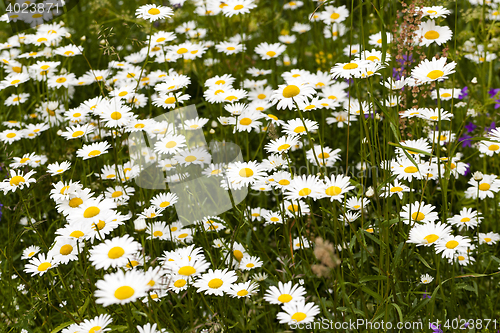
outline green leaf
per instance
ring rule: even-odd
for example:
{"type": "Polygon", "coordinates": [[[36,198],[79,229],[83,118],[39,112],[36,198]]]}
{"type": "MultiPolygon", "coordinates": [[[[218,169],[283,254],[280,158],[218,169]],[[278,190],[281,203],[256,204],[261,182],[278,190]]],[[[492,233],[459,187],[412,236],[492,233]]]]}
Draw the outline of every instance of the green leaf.
{"type": "Polygon", "coordinates": [[[399,320],[400,322],[404,322],[402,311],[400,307],[395,303],[391,303],[391,305],[395,308],[399,315],[399,320]]]}
{"type": "MultiPolygon", "coordinates": [[[[385,107],[383,107],[377,98],[372,98],[372,99],[384,115],[385,118],[389,120],[390,127],[395,137],[398,141],[402,141],[401,140],[400,132],[398,130],[399,127],[391,115],[387,110],[385,107]]],[[[367,93],[371,96],[370,92],[367,93]]]]}
{"type": "Polygon", "coordinates": [[[404,146],[398,143],[388,142],[389,145],[394,146],[400,148],[402,148],[406,155],[410,158],[410,156],[407,151],[409,150],[409,151],[421,154],[432,157],[434,157],[436,156],[432,154],[422,150],[418,149],[412,147],[404,146]]]}
{"type": "Polygon", "coordinates": [[[366,293],[370,295],[375,299],[381,303],[384,301],[383,297],[378,294],[372,290],[365,286],[362,286],[361,289],[366,293]]]}
{"type": "Polygon", "coordinates": [[[364,236],[365,236],[369,238],[375,242],[382,247],[386,248],[388,246],[379,240],[379,239],[368,232],[365,232],[364,236]]]}
{"type": "Polygon", "coordinates": [[[393,262],[394,267],[398,267],[399,262],[401,257],[402,250],[405,243],[406,242],[401,242],[398,246],[398,247],[395,254],[393,262]]]}
{"type": "Polygon", "coordinates": [[[66,322],[62,324],[61,324],[52,330],[51,333],[56,333],[60,331],[65,328],[74,323],[73,321],[69,321],[67,322],[66,322]]]}
{"type": "Polygon", "coordinates": [[[427,262],[419,253],[415,253],[416,257],[428,268],[432,270],[436,270],[430,266],[427,262]]]}
{"type": "Polygon", "coordinates": [[[382,280],[386,280],[387,278],[386,276],[378,275],[370,275],[368,276],[362,277],[359,281],[360,283],[364,283],[369,281],[382,280]]]}

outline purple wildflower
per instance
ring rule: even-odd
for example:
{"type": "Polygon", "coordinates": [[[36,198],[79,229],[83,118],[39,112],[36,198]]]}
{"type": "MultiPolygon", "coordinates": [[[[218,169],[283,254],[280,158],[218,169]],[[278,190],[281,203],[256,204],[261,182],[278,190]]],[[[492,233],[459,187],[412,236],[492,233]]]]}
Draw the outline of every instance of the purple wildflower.
{"type": "MultiPolygon", "coordinates": [[[[494,98],[498,93],[500,90],[500,88],[495,88],[497,89],[491,89],[489,92],[490,98],[494,99],[494,98]]],[[[495,99],[495,102],[498,102],[496,103],[494,108],[496,109],[500,108],[500,98],[498,99],[495,99]]]]}
{"type": "Polygon", "coordinates": [[[459,142],[462,142],[462,147],[471,147],[471,142],[473,141],[469,140],[473,137],[467,134],[464,134],[459,138],[459,142]]]}
{"type": "Polygon", "coordinates": [[[462,88],[458,98],[461,99],[463,99],[468,96],[468,87],[466,86],[463,88],[462,88]]]}
{"type": "Polygon", "coordinates": [[[467,132],[473,132],[477,127],[474,123],[470,122],[464,127],[467,129],[467,132]]]}
{"type": "Polygon", "coordinates": [[[433,332],[434,333],[443,333],[443,330],[440,329],[440,325],[436,325],[432,323],[429,324],[431,330],[432,328],[433,332]]]}
{"type": "Polygon", "coordinates": [[[466,176],[471,173],[470,163],[464,163],[468,166],[467,167],[465,171],[464,176],[466,176]]]}
{"type": "Polygon", "coordinates": [[[485,130],[486,131],[488,132],[491,131],[496,128],[496,126],[495,122],[493,122],[489,125],[491,126],[486,127],[485,130]]]}

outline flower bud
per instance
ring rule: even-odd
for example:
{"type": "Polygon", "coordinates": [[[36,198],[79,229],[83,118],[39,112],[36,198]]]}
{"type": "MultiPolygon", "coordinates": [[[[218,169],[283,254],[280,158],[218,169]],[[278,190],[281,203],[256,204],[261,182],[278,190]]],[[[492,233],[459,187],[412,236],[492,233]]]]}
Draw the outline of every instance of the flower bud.
{"type": "Polygon", "coordinates": [[[478,181],[479,182],[483,179],[483,175],[480,171],[476,171],[473,175],[474,180],[478,181]]]}
{"type": "Polygon", "coordinates": [[[147,227],[145,220],[140,218],[135,220],[134,221],[134,229],[139,232],[140,231],[144,231],[147,227]]]}
{"type": "Polygon", "coordinates": [[[370,186],[369,188],[368,186],[367,192],[366,190],[365,196],[370,198],[371,197],[374,195],[374,191],[372,186],[370,186]]]}

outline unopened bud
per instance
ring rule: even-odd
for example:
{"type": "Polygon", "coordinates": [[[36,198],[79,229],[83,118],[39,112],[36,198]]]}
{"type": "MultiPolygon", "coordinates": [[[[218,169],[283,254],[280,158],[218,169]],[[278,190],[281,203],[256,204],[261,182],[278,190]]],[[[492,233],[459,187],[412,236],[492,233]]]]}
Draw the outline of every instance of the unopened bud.
{"type": "Polygon", "coordinates": [[[478,83],[476,82],[478,82],[476,77],[474,77],[471,81],[471,83],[476,84],[478,83]]]}
{"type": "Polygon", "coordinates": [[[483,174],[481,172],[477,171],[473,174],[474,181],[475,180],[479,182],[483,179],[483,174]]]}
{"type": "Polygon", "coordinates": [[[214,134],[215,132],[214,128],[213,130],[212,128],[209,132],[211,133],[209,134],[214,134]]]}
{"type": "Polygon", "coordinates": [[[365,196],[370,198],[371,197],[374,195],[374,191],[372,186],[370,186],[367,190],[365,194],[365,196]]]}
{"type": "Polygon", "coordinates": [[[80,39],[81,41],[85,41],[86,40],[86,36],[82,36],[80,39]]]}
{"type": "Polygon", "coordinates": [[[144,231],[147,227],[145,220],[140,218],[135,220],[134,221],[134,229],[137,231],[144,231]]]}

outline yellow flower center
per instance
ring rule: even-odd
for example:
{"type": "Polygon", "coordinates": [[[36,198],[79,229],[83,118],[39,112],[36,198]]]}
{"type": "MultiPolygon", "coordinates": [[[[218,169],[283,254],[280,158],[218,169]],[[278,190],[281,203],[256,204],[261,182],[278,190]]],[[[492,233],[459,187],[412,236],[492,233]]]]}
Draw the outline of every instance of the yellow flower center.
{"type": "Polygon", "coordinates": [[[430,244],[434,242],[439,239],[439,236],[438,236],[434,234],[430,234],[423,238],[427,241],[428,244],[430,244]]]}
{"type": "Polygon", "coordinates": [[[46,271],[48,269],[52,266],[51,263],[47,262],[43,262],[45,263],[41,263],[38,267],[38,271],[43,272],[41,271],[46,271]]]}
{"type": "Polygon", "coordinates": [[[431,30],[427,32],[424,35],[425,38],[431,40],[439,39],[440,35],[437,31],[431,30]]]}
{"type": "Polygon", "coordinates": [[[123,195],[123,192],[121,191],[114,191],[111,196],[114,198],[115,198],[119,197],[123,195]]]}
{"type": "Polygon", "coordinates": [[[94,222],[92,226],[95,231],[97,227],[98,230],[102,230],[105,226],[106,225],[105,221],[101,220],[99,220],[99,222],[97,224],[95,223],[94,222]]]}
{"type": "Polygon", "coordinates": [[[349,63],[343,66],[344,71],[345,70],[350,70],[358,68],[358,65],[355,63],[349,63]]]}
{"type": "Polygon", "coordinates": [[[247,295],[248,293],[248,291],[244,289],[237,292],[238,297],[239,296],[242,297],[247,295]]]}
{"type": "Polygon", "coordinates": [[[187,284],[186,280],[182,279],[180,279],[176,281],[175,280],[174,285],[175,287],[180,288],[187,284]]]}
{"type": "Polygon", "coordinates": [[[114,297],[120,300],[124,300],[129,298],[133,296],[135,294],[135,290],[132,287],[128,286],[122,286],[118,288],[117,288],[115,292],[114,293],[114,297]]]}
{"type": "Polygon", "coordinates": [[[490,184],[486,183],[483,183],[479,185],[479,190],[484,191],[488,191],[490,188],[490,184]]]}
{"type": "Polygon", "coordinates": [[[98,332],[101,330],[101,326],[96,326],[92,327],[89,331],[89,333],[93,333],[98,332]]]}
{"type": "Polygon", "coordinates": [[[91,218],[99,214],[100,213],[100,209],[99,208],[95,206],[92,206],[85,209],[84,214],[83,213],[84,218],[91,218]]]}
{"type": "Polygon", "coordinates": [[[491,242],[492,239],[487,237],[486,238],[485,236],[484,241],[488,243],[491,242]]]}
{"type": "Polygon", "coordinates": [[[177,51],[178,54],[183,54],[188,52],[189,51],[185,48],[183,47],[178,50],[177,51]]]}
{"type": "Polygon", "coordinates": [[[60,249],[60,254],[63,255],[68,255],[73,251],[73,247],[71,246],[72,245],[67,244],[63,245],[60,249]]]}
{"type": "Polygon", "coordinates": [[[123,248],[118,246],[111,248],[108,253],[108,257],[111,259],[115,259],[119,258],[123,256],[125,252],[123,248]]]}
{"type": "Polygon", "coordinates": [[[160,14],[160,10],[156,8],[152,8],[148,10],[148,14],[152,15],[156,15],[160,14]]]}
{"type": "Polygon", "coordinates": [[[250,125],[252,122],[253,121],[249,118],[243,118],[240,120],[240,124],[246,126],[250,125]]]}
{"type": "Polygon", "coordinates": [[[63,83],[67,81],[66,78],[62,77],[59,78],[55,80],[57,81],[55,82],[59,83],[63,83]]]}
{"type": "Polygon", "coordinates": [[[239,4],[235,6],[234,9],[235,10],[242,10],[240,9],[244,8],[244,6],[240,4],[239,4]]]}
{"type": "Polygon", "coordinates": [[[162,202],[159,206],[162,208],[166,207],[170,205],[170,202],[166,201],[162,202]]]}
{"type": "Polygon", "coordinates": [[[342,189],[340,187],[336,186],[331,186],[326,189],[325,193],[330,196],[334,196],[339,195],[342,191],[342,189]]]}
{"type": "Polygon", "coordinates": [[[296,133],[301,133],[305,131],[305,127],[303,126],[299,126],[295,128],[294,131],[296,133]]]}
{"type": "Polygon", "coordinates": [[[15,176],[11,178],[10,182],[9,182],[11,186],[16,186],[20,184],[20,183],[24,183],[25,181],[25,179],[21,176],[15,176]]]}
{"type": "Polygon", "coordinates": [[[330,156],[329,154],[325,152],[326,153],[320,153],[318,156],[319,159],[326,159],[330,157],[330,156]]]}
{"type": "Polygon", "coordinates": [[[431,80],[435,80],[443,76],[444,74],[444,72],[440,70],[433,70],[427,74],[427,77],[431,79],[431,80]]]}
{"type": "Polygon", "coordinates": [[[185,161],[189,163],[190,162],[192,162],[196,160],[197,158],[195,156],[191,155],[189,157],[188,155],[185,159],[185,161]]]}
{"type": "Polygon", "coordinates": [[[408,166],[410,167],[406,167],[404,170],[405,173],[414,173],[418,172],[418,171],[417,167],[413,166],[408,166]]]}
{"type": "Polygon", "coordinates": [[[73,198],[69,201],[69,205],[71,208],[75,208],[79,206],[83,203],[83,200],[81,198],[75,197],[77,198],[73,198]]]}
{"type": "Polygon", "coordinates": [[[487,148],[491,151],[496,151],[500,149],[500,146],[496,144],[493,144],[491,145],[487,148]]]}
{"type": "Polygon", "coordinates": [[[170,141],[166,143],[165,147],[168,148],[172,148],[176,146],[178,144],[174,141],[170,141]]]}
{"type": "Polygon", "coordinates": [[[75,131],[72,135],[73,138],[79,137],[83,135],[85,133],[82,131],[75,131]]]}
{"type": "Polygon", "coordinates": [[[307,188],[304,188],[300,190],[298,194],[301,196],[306,196],[312,193],[311,189],[307,188]]]}
{"type": "Polygon", "coordinates": [[[330,17],[332,20],[335,20],[339,18],[340,16],[340,14],[336,13],[332,13],[330,17]]]}
{"type": "Polygon", "coordinates": [[[158,230],[153,233],[153,234],[155,237],[159,237],[163,236],[163,232],[158,230]]]}
{"type": "Polygon", "coordinates": [[[286,98],[291,98],[297,96],[300,92],[300,88],[295,85],[288,85],[288,86],[284,88],[282,95],[286,98]]]}
{"type": "Polygon", "coordinates": [[[97,150],[95,150],[91,151],[88,155],[89,157],[93,157],[97,156],[101,154],[101,151],[97,150]]]}
{"type": "Polygon", "coordinates": [[[283,186],[289,185],[290,183],[290,181],[286,179],[283,179],[278,182],[278,183],[283,186]]]}
{"type": "Polygon", "coordinates": [[[284,145],[280,145],[278,148],[278,151],[282,151],[287,149],[291,147],[289,144],[282,144],[284,145]]]}
{"type": "Polygon", "coordinates": [[[424,214],[421,212],[414,212],[412,215],[412,219],[417,221],[421,221],[425,218],[425,214],[424,214]]]}
{"type": "Polygon", "coordinates": [[[218,278],[213,278],[215,279],[211,279],[208,283],[208,286],[212,289],[216,289],[220,288],[223,284],[223,282],[222,280],[218,278]]]}
{"type": "Polygon", "coordinates": [[[243,177],[247,178],[253,176],[254,173],[252,169],[248,168],[244,168],[240,170],[239,173],[240,176],[243,177]]]}
{"type": "Polygon", "coordinates": [[[120,112],[115,112],[111,113],[110,117],[114,120],[118,120],[122,118],[122,116],[120,112]]]}
{"type": "Polygon", "coordinates": [[[178,274],[180,275],[189,276],[196,273],[196,269],[194,267],[190,266],[183,266],[178,270],[178,274]]]}
{"type": "Polygon", "coordinates": [[[269,51],[265,53],[267,54],[265,55],[268,55],[270,57],[274,57],[276,54],[277,53],[273,51],[269,51]]]}
{"type": "Polygon", "coordinates": [[[283,303],[287,303],[291,301],[293,299],[291,295],[287,294],[283,294],[278,297],[278,301],[283,303]]]}
{"type": "Polygon", "coordinates": [[[170,97],[165,100],[165,104],[174,104],[175,102],[175,97],[170,97]]]}
{"type": "Polygon", "coordinates": [[[70,236],[75,238],[79,238],[85,235],[84,234],[83,232],[79,230],[76,230],[72,232],[71,231],[70,236]]]}

